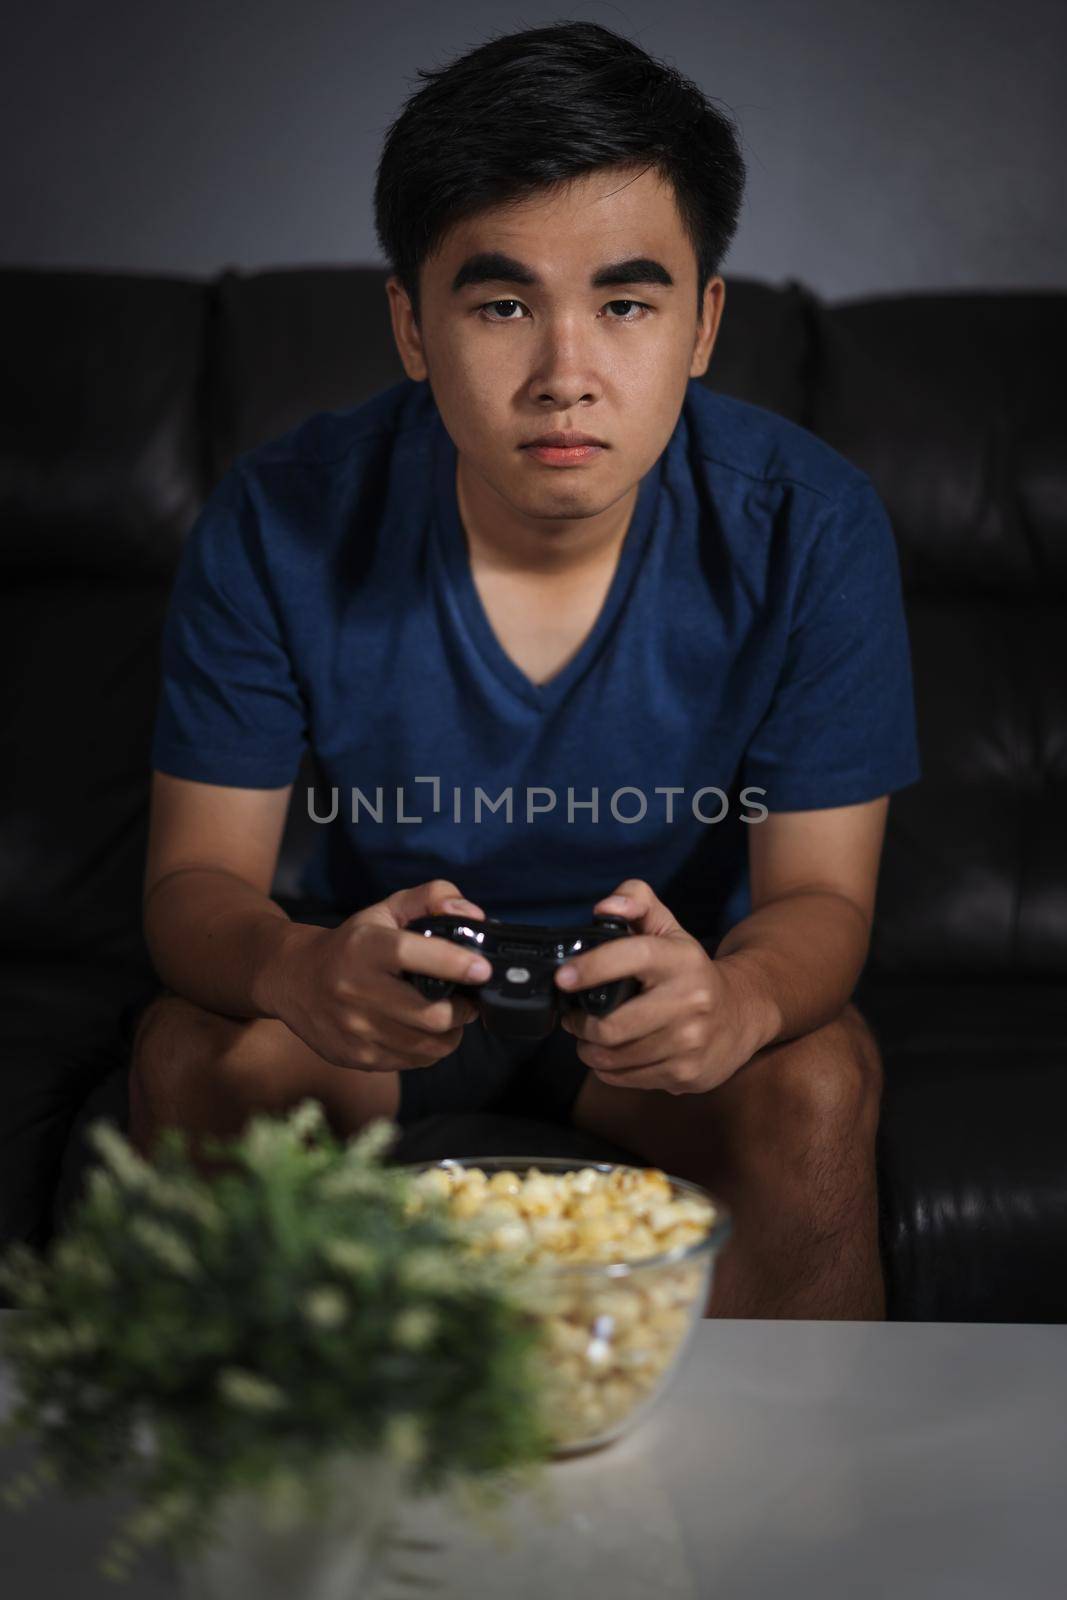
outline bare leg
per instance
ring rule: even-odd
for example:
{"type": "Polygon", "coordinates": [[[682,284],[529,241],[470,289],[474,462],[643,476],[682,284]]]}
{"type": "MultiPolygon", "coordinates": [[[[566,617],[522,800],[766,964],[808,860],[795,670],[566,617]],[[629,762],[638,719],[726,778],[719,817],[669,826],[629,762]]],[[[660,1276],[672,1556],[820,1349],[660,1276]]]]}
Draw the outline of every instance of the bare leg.
{"type": "Polygon", "coordinates": [[[880,1320],[885,1317],[885,1293],[878,1246],[875,1141],[882,1080],[878,1046],[859,1012],[850,1003],[834,1021],[802,1037],[761,1050],[721,1087],[700,1095],[608,1087],[590,1072],[574,1106],[574,1123],[629,1149],[661,1168],[702,1183],[732,1209],[733,1234],[719,1258],[708,1314],[725,1317],[775,1317],[880,1320]]]}
{"type": "Polygon", "coordinates": [[[258,1111],[280,1115],[309,1096],[320,1101],[332,1132],[344,1139],[376,1117],[395,1117],[399,1099],[398,1075],[340,1068],[323,1060],[281,1022],[273,1019],[235,1019],[212,1013],[176,995],[164,994],[150,1003],[140,1021],[132,1049],[129,1079],[131,1141],[142,1154],[149,1155],[160,1131],[172,1126],[186,1130],[194,1158],[205,1173],[218,1170],[199,1150],[204,1137],[238,1137],[250,1116],[258,1111]]]}

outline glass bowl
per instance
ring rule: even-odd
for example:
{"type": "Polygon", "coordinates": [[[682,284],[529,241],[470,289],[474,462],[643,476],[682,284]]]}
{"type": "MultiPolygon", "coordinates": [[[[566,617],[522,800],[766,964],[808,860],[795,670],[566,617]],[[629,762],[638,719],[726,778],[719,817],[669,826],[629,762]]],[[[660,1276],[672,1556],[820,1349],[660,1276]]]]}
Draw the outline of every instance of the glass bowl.
{"type": "MultiPolygon", "coordinates": [[[[716,1256],[732,1230],[728,1210],[701,1186],[666,1173],[673,1198],[697,1199],[713,1208],[707,1233],[694,1241],[642,1259],[581,1262],[541,1260],[528,1264],[528,1306],[544,1325],[544,1391],[546,1414],[558,1456],[596,1449],[617,1439],[646,1416],[665,1392],[707,1304],[716,1256]]],[[[522,1178],[533,1169],[548,1176],[592,1168],[597,1174],[645,1170],[614,1163],[543,1157],[474,1157],[408,1165],[413,1175],[436,1169],[480,1169],[489,1177],[504,1171],[522,1178]]]]}

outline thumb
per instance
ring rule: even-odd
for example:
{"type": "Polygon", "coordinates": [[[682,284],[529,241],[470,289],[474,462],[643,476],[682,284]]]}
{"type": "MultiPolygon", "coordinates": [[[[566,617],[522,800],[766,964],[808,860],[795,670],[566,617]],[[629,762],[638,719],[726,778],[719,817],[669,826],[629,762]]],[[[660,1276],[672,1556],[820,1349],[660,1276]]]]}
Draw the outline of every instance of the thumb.
{"type": "Polygon", "coordinates": [[[671,912],[658,898],[648,883],[642,880],[632,879],[622,882],[611,895],[598,902],[594,908],[595,912],[617,915],[627,919],[637,932],[642,934],[663,935],[683,931],[671,912]]]}
{"type": "Polygon", "coordinates": [[[363,914],[364,920],[378,922],[393,928],[403,928],[416,918],[450,912],[484,919],[484,912],[472,902],[464,899],[456,885],[448,880],[437,879],[400,890],[370,908],[363,914]]]}

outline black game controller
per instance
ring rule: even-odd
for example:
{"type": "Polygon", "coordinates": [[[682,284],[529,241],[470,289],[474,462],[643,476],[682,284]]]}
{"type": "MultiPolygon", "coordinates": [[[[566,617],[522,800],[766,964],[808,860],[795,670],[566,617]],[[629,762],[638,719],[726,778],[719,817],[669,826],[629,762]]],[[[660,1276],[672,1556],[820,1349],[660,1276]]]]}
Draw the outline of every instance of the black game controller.
{"type": "Polygon", "coordinates": [[[412,920],[407,931],[445,938],[484,957],[492,967],[492,975],[483,983],[465,984],[409,971],[403,975],[429,1000],[460,994],[479,1004],[483,1024],[493,1035],[509,1038],[537,1038],[549,1035],[555,1025],[559,1008],[602,1018],[640,991],[640,983],[628,976],[595,988],[566,992],[553,983],[554,972],[567,960],[597,946],[633,934],[626,920],[599,914],[586,926],[559,928],[466,918],[456,915],[433,915],[412,920]]]}

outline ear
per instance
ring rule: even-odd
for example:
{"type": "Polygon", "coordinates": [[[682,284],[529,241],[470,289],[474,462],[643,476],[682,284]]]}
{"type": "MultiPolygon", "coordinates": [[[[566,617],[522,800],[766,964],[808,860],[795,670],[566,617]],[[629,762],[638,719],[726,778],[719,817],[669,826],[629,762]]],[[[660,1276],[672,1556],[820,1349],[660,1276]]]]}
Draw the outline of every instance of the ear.
{"type": "Polygon", "coordinates": [[[725,284],[722,277],[716,276],[709,280],[705,288],[701,315],[697,326],[689,377],[701,377],[708,368],[721,320],[725,297],[725,284]]]}
{"type": "Polygon", "coordinates": [[[386,283],[393,333],[398,352],[406,374],[411,380],[420,381],[427,378],[428,370],[421,338],[409,296],[395,275],[391,275],[386,283]]]}

